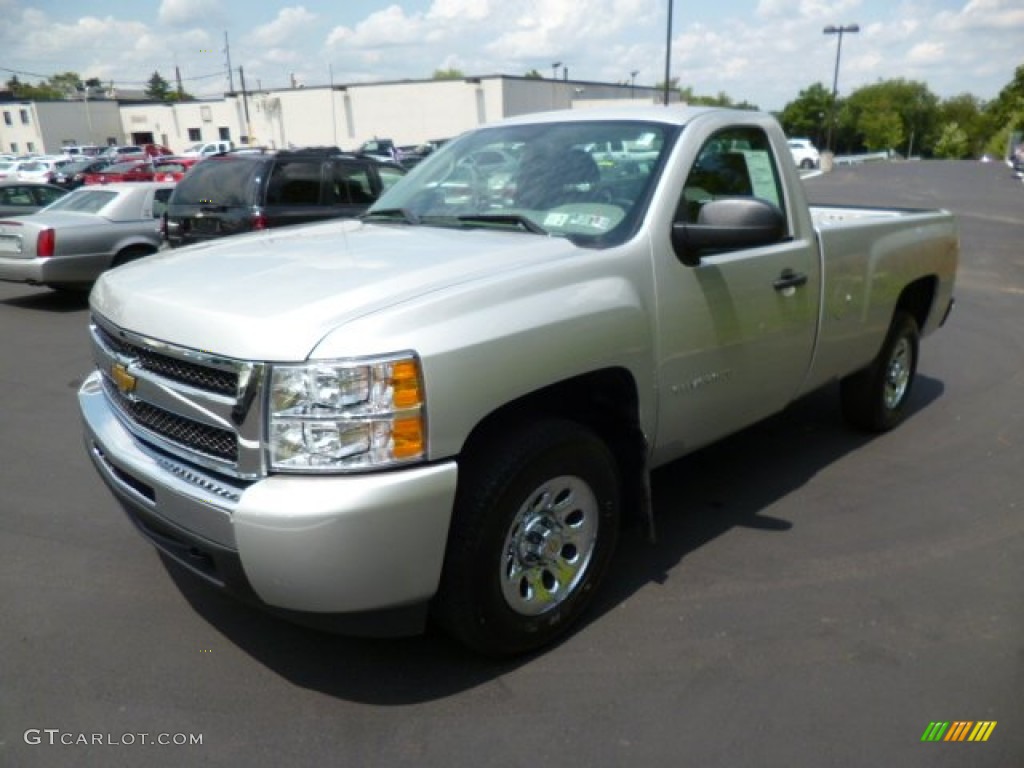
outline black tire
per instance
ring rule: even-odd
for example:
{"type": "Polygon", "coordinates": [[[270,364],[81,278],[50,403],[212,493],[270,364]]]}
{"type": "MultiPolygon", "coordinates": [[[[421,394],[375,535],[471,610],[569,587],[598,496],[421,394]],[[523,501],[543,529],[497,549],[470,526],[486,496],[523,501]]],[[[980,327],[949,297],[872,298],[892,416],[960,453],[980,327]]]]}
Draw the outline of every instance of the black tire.
{"type": "Polygon", "coordinates": [[[111,268],[115,268],[136,260],[156,252],[157,250],[143,246],[132,246],[125,249],[116,255],[112,263],[111,268]]]}
{"type": "Polygon", "coordinates": [[[843,415],[852,426],[871,432],[883,432],[893,429],[905,419],[909,399],[917,368],[920,335],[917,323],[911,315],[897,310],[878,356],[868,367],[843,379],[840,388],[843,415]]]}
{"type": "Polygon", "coordinates": [[[489,656],[512,656],[546,646],[569,629],[579,618],[608,569],[618,536],[620,497],[619,471],[610,450],[592,431],[573,422],[552,420],[529,425],[478,448],[460,466],[459,487],[442,578],[432,615],[445,631],[469,648],[489,656]]]}

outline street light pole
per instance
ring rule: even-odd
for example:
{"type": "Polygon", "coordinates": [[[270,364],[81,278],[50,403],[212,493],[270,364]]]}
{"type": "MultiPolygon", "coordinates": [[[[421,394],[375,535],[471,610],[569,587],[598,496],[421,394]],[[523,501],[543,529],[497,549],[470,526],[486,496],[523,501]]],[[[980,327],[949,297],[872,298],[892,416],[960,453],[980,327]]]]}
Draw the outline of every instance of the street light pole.
{"type": "Polygon", "coordinates": [[[666,29],[666,50],[664,79],[663,102],[666,107],[669,103],[671,60],[672,23],[673,9],[673,0],[668,0],[667,28],[666,29]]]}
{"type": "Polygon", "coordinates": [[[848,33],[856,33],[860,31],[858,23],[840,26],[829,25],[824,28],[823,33],[827,35],[838,35],[836,59],[835,65],[827,131],[826,149],[832,152],[832,142],[835,117],[835,107],[837,95],[837,89],[843,34],[848,33]]]}

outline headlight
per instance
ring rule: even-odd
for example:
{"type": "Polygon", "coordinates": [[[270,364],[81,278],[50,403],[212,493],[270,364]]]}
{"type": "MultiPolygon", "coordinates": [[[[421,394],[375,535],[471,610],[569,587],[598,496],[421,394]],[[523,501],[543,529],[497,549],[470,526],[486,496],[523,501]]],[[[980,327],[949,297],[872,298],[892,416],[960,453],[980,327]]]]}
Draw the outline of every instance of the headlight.
{"type": "Polygon", "coordinates": [[[298,365],[275,365],[272,369],[269,397],[268,446],[270,469],[280,471],[338,471],[375,468],[425,459],[426,417],[420,362],[412,354],[382,358],[341,361],[324,361],[298,365]]]}

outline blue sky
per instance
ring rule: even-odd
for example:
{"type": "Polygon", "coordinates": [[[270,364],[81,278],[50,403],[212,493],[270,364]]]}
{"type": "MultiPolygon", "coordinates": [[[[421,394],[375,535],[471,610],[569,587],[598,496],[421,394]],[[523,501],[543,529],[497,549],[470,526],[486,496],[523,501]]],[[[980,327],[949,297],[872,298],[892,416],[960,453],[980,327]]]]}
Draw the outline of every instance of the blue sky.
{"type": "MultiPolygon", "coordinates": [[[[664,77],[668,0],[414,0],[392,3],[374,0],[247,0],[0,0],[0,75],[5,81],[15,70],[23,81],[68,70],[127,87],[141,86],[155,70],[171,82],[178,66],[187,91],[199,96],[215,96],[228,89],[225,37],[227,32],[236,87],[238,66],[244,67],[248,87],[269,88],[336,83],[429,78],[436,69],[456,68],[468,75],[502,74],[521,75],[534,68],[549,77],[556,61],[567,67],[570,80],[627,82],[635,71],[637,84],[653,85],[664,77]]],[[[843,37],[839,93],[883,79],[898,78],[921,81],[942,98],[967,92],[986,100],[994,97],[1024,62],[1024,0],[716,0],[712,2],[674,1],[671,74],[700,94],[724,93],[767,109],[779,109],[816,81],[831,87],[837,39],[822,33],[824,26],[858,24],[861,32],[843,37]]]]}

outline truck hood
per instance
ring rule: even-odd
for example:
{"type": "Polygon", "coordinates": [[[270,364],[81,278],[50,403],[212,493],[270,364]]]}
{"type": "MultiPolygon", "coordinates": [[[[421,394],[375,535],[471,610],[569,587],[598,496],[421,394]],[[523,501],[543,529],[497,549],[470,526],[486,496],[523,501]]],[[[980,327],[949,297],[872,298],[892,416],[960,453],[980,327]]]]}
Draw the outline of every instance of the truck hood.
{"type": "Polygon", "coordinates": [[[92,290],[91,308],[120,327],[166,342],[244,360],[296,361],[305,359],[326,334],[349,321],[423,295],[505,271],[578,253],[578,248],[568,240],[510,231],[445,229],[421,226],[367,224],[349,220],[226,238],[213,243],[166,251],[103,274],[92,290]]]}

